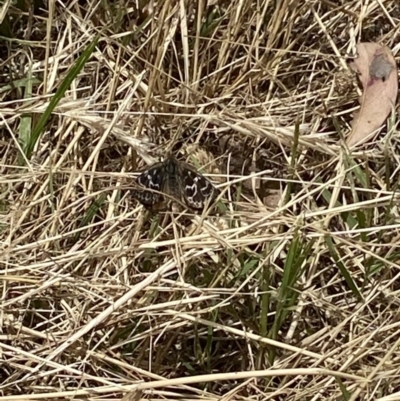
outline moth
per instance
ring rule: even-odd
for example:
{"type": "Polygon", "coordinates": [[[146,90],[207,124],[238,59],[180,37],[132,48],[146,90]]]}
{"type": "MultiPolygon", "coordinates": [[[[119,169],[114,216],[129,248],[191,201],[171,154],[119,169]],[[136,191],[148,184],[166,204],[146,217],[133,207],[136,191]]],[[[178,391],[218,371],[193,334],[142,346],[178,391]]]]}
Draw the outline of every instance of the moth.
{"type": "Polygon", "coordinates": [[[165,198],[172,198],[183,203],[191,209],[202,210],[207,204],[211,204],[219,194],[219,190],[205,177],[193,167],[186,163],[179,161],[172,156],[168,156],[164,161],[153,164],[139,175],[137,179],[137,183],[140,189],[134,190],[133,195],[138,201],[148,208],[158,208],[168,200],[165,198]]]}

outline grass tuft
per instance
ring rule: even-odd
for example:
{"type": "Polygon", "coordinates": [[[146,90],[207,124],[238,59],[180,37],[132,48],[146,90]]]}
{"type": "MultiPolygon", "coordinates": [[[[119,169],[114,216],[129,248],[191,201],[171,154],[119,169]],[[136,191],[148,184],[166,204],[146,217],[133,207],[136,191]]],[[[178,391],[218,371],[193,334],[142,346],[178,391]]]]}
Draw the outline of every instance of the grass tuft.
{"type": "Polygon", "coordinates": [[[398,1],[244,1],[164,0],[60,2],[5,0],[0,6],[0,171],[0,277],[1,281],[0,318],[0,401],[89,399],[234,401],[279,400],[386,400],[398,397],[400,382],[398,371],[400,238],[398,199],[400,152],[396,107],[378,139],[350,153],[343,144],[358,104],[357,77],[346,67],[358,41],[375,41],[390,47],[398,59],[400,14],[398,1]],[[169,152],[196,167],[219,187],[222,194],[215,208],[202,214],[177,206],[157,214],[142,207],[131,195],[137,173],[169,152]]]}

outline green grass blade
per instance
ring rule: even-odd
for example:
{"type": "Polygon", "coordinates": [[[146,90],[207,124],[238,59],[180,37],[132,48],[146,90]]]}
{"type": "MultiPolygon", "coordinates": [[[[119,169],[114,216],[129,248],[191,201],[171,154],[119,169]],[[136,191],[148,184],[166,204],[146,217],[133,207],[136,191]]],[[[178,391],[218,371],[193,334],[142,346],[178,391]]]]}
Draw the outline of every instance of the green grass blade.
{"type": "MultiPolygon", "coordinates": [[[[268,337],[275,340],[278,336],[279,329],[283,323],[295,306],[301,291],[296,287],[296,283],[302,274],[302,265],[312,252],[313,246],[315,240],[305,243],[301,238],[299,233],[295,232],[293,240],[290,244],[284,267],[282,282],[278,292],[277,301],[276,312],[272,326],[270,331],[268,337]]],[[[269,359],[272,364],[275,356],[275,351],[273,348],[269,354],[269,359]]]]}
{"type": "MultiPolygon", "coordinates": [[[[31,90],[33,85],[40,84],[42,81],[39,79],[31,76],[31,68],[29,71],[29,77],[16,80],[12,82],[10,82],[0,88],[0,94],[3,93],[10,91],[17,88],[21,88],[30,86],[31,90]]],[[[28,98],[27,94],[23,97],[28,98]]],[[[27,93],[27,90],[24,92],[27,93]]]]}
{"type": "Polygon", "coordinates": [[[335,378],[339,386],[343,396],[343,401],[348,401],[351,397],[352,394],[348,391],[346,387],[343,383],[341,379],[338,377],[335,378]]]}
{"type": "Polygon", "coordinates": [[[96,47],[98,40],[98,36],[96,36],[89,46],[84,50],[77,60],[74,66],[70,68],[65,78],[61,83],[55,94],[50,101],[49,105],[39,119],[24,150],[26,156],[30,158],[33,150],[39,138],[43,132],[46,124],[55,108],[62,98],[73,81],[78,75],[86,63],[96,47]]]}
{"type": "Polygon", "coordinates": [[[326,235],[325,237],[325,241],[327,245],[331,255],[339,269],[349,287],[352,291],[355,296],[360,300],[362,300],[362,296],[356,284],[353,280],[348,270],[347,269],[341,261],[339,256],[337,252],[336,251],[335,246],[330,236],[326,235]]]}
{"type": "MultiPolygon", "coordinates": [[[[98,199],[94,200],[91,205],[90,205],[86,214],[82,220],[79,226],[79,228],[81,228],[87,226],[91,221],[103,204],[106,198],[106,194],[104,193],[100,195],[98,199]]],[[[74,242],[78,241],[82,232],[83,231],[79,231],[75,234],[74,238],[74,242]]]]}
{"type": "MultiPolygon", "coordinates": [[[[21,120],[19,128],[18,139],[22,149],[25,149],[30,139],[32,132],[32,114],[28,113],[21,116],[21,120]]],[[[28,77],[23,79],[19,80],[19,83],[24,83],[25,90],[24,93],[24,98],[28,99],[32,97],[32,89],[34,82],[32,78],[32,71],[31,66],[29,66],[28,73],[28,77]]],[[[25,164],[25,159],[23,154],[19,153],[18,163],[21,165],[25,164]]],[[[13,84],[9,84],[7,87],[11,86],[13,84]]],[[[13,83],[15,86],[16,82],[13,83]]]]}
{"type": "MultiPolygon", "coordinates": [[[[342,218],[351,229],[357,226],[358,222],[350,213],[346,212],[343,212],[340,214],[342,218]]],[[[331,199],[332,197],[332,193],[326,188],[322,190],[322,196],[326,202],[326,203],[330,204],[331,199]]],[[[335,207],[339,207],[344,205],[339,201],[335,201],[335,207]]],[[[323,184],[321,179],[316,179],[316,182],[323,184]]]]}

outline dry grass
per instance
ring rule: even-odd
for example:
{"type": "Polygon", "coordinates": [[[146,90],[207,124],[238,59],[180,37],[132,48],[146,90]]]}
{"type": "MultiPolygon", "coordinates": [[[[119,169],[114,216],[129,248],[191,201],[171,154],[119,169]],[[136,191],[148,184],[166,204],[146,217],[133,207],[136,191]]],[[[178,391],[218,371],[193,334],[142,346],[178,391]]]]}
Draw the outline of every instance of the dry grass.
{"type": "Polygon", "coordinates": [[[345,64],[359,40],[384,42],[397,55],[400,49],[400,6],[396,0],[364,1],[313,0],[247,1],[131,1],[56,2],[49,5],[36,1],[7,1],[2,5],[0,110],[1,138],[1,268],[0,401],[34,399],[149,400],[399,400],[400,394],[388,397],[400,389],[399,258],[398,175],[400,157],[396,116],[391,119],[378,139],[349,155],[338,141],[346,134],[357,103],[357,83],[345,64]],[[151,216],[129,194],[136,171],[168,151],[206,170],[224,192],[218,214],[200,215],[175,210],[151,216]],[[93,52],[85,50],[99,34],[93,52]]]}

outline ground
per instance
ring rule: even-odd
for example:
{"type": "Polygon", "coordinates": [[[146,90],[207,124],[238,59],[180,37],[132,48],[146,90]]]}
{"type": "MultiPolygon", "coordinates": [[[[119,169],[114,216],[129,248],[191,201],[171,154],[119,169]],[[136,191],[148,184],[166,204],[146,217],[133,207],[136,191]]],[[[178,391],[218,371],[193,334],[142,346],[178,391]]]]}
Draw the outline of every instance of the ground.
{"type": "Polygon", "coordinates": [[[396,57],[399,51],[400,2],[396,1],[339,0],[213,1],[42,1],[6,0],[0,7],[1,225],[0,400],[50,399],[215,400],[395,400],[400,389],[399,283],[398,146],[397,107],[374,139],[351,151],[344,145],[361,91],[357,77],[347,66],[359,42],[377,42],[388,47],[396,57]],[[133,197],[138,173],[170,154],[205,174],[221,191],[215,205],[201,212],[175,203],[160,211],[146,209],[133,197]]]}

